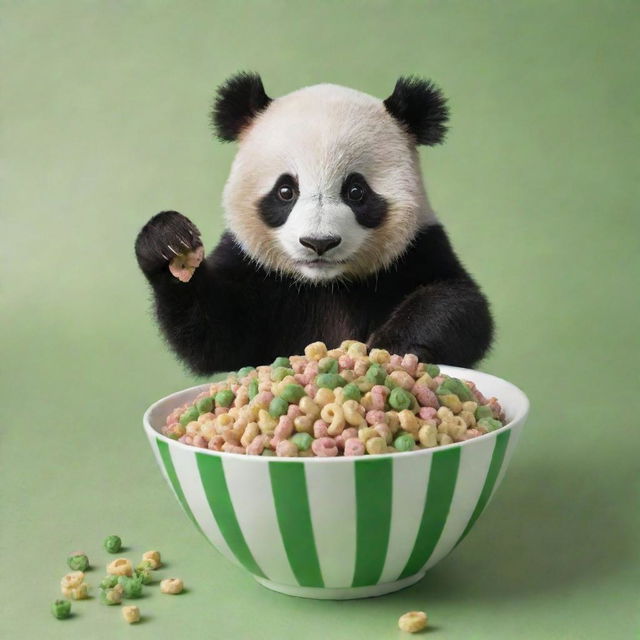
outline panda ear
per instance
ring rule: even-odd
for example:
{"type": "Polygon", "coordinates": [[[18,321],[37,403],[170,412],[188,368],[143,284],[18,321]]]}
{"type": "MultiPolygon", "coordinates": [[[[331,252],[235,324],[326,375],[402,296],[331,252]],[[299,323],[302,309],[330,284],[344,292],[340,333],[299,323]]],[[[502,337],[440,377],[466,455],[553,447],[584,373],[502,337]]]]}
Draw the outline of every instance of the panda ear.
{"type": "Polygon", "coordinates": [[[228,78],[218,89],[215,102],[210,115],[212,124],[217,137],[223,141],[235,141],[243,129],[248,126],[258,113],[266,109],[272,100],[266,94],[259,73],[240,72],[228,78]]]}
{"type": "Polygon", "coordinates": [[[413,134],[418,145],[434,145],[442,142],[447,130],[445,124],[449,118],[449,112],[445,98],[440,91],[431,81],[409,76],[399,78],[392,94],[384,102],[385,107],[390,114],[406,127],[409,133],[413,134]]]}

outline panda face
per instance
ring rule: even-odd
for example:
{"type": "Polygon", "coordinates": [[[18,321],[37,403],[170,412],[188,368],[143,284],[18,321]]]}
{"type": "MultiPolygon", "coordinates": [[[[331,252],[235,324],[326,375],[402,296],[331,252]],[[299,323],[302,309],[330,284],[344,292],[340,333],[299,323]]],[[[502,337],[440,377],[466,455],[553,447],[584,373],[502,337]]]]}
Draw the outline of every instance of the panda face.
{"type": "Polygon", "coordinates": [[[386,110],[382,101],[357,91],[333,85],[315,85],[274,100],[239,136],[239,147],[223,196],[227,223],[247,254],[264,267],[316,282],[365,276],[388,266],[407,248],[418,228],[435,221],[424,190],[414,140],[386,110]]]}

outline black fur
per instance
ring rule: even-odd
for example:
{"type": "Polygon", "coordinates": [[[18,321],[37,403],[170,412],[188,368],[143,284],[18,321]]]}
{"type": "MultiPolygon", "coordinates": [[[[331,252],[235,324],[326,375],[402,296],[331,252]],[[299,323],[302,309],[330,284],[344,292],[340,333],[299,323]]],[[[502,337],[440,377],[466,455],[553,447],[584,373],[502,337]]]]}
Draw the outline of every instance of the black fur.
{"type": "Polygon", "coordinates": [[[249,125],[255,116],[268,107],[272,100],[266,94],[260,76],[255,73],[241,72],[229,78],[218,89],[214,105],[211,114],[212,123],[217,136],[221,141],[235,141],[242,130],[249,125]]]}
{"type": "Polygon", "coordinates": [[[359,173],[352,173],[347,177],[342,186],[341,193],[341,198],[352,210],[358,223],[365,228],[374,228],[380,225],[386,217],[388,206],[386,200],[380,195],[373,191],[363,176],[359,173]],[[360,185],[364,191],[364,198],[359,202],[354,202],[348,198],[349,188],[355,184],[360,185]]]}
{"type": "Polygon", "coordinates": [[[297,200],[299,194],[297,182],[293,177],[287,174],[282,174],[276,181],[271,191],[261,198],[256,204],[259,214],[267,225],[273,228],[283,225],[286,221],[297,200]],[[278,196],[278,189],[285,184],[291,186],[295,196],[289,201],[283,201],[278,196]]]}
{"type": "Polygon", "coordinates": [[[431,81],[409,76],[400,78],[397,82],[391,96],[383,102],[388,112],[406,127],[409,132],[415,136],[416,143],[422,145],[435,145],[443,142],[447,129],[445,125],[449,118],[449,112],[446,101],[440,90],[431,81]]]}
{"type": "Polygon", "coordinates": [[[383,347],[395,353],[416,353],[422,361],[471,366],[484,356],[492,340],[493,326],[487,301],[475,283],[459,262],[442,227],[438,225],[425,228],[417,234],[411,247],[390,269],[354,283],[329,285],[297,284],[291,278],[278,276],[255,266],[242,251],[231,234],[226,231],[217,246],[195,272],[190,282],[182,284],[169,273],[166,262],[162,268],[157,267],[163,247],[176,241],[171,229],[191,230],[192,238],[200,238],[197,230],[187,219],[174,212],[164,212],[154,217],[142,230],[136,244],[138,262],[153,288],[158,320],[169,345],[194,373],[203,375],[271,362],[276,356],[302,353],[304,345],[320,339],[333,348],[346,338],[366,341],[372,347],[383,347]]]}

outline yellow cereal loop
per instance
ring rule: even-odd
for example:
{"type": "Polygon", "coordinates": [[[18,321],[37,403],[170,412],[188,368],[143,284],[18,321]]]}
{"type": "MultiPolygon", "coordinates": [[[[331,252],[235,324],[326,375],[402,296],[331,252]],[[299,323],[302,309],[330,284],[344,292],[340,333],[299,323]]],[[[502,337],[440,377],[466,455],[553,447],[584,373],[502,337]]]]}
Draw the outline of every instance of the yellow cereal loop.
{"type": "Polygon", "coordinates": [[[358,437],[362,442],[366,443],[369,439],[379,437],[378,432],[374,428],[370,427],[366,427],[359,430],[358,437]]]}
{"type": "Polygon", "coordinates": [[[367,348],[365,344],[360,342],[355,341],[351,343],[347,349],[347,355],[352,357],[361,356],[367,356],[367,348]]]}
{"type": "Polygon", "coordinates": [[[61,580],[61,588],[68,588],[75,587],[79,585],[83,582],[85,575],[82,571],[74,571],[66,574],[61,580]]]}
{"type": "Polygon", "coordinates": [[[310,344],[305,348],[304,352],[307,357],[312,360],[319,360],[322,358],[327,356],[327,349],[326,345],[322,342],[315,342],[310,344]]]}
{"type": "Polygon", "coordinates": [[[437,446],[438,442],[437,441],[438,430],[434,424],[427,423],[420,427],[419,434],[418,434],[420,443],[424,446],[429,448],[437,446]]]}
{"type": "Polygon", "coordinates": [[[358,428],[363,428],[367,426],[366,420],[359,411],[360,404],[355,400],[346,400],[342,406],[345,421],[351,426],[358,428]]]}
{"type": "Polygon", "coordinates": [[[134,605],[128,605],[121,608],[122,614],[125,621],[130,624],[139,622],[140,618],[140,611],[138,607],[134,605]]]}
{"type": "Polygon", "coordinates": [[[172,594],[172,595],[181,593],[183,590],[183,580],[176,578],[169,578],[161,581],[160,585],[161,593],[172,594]]]}
{"type": "Polygon", "coordinates": [[[160,552],[155,550],[151,550],[143,553],[142,558],[143,562],[146,561],[150,563],[150,569],[157,569],[162,565],[161,560],[160,552]]]}
{"type": "Polygon", "coordinates": [[[414,438],[417,438],[419,427],[418,420],[411,410],[405,409],[398,413],[398,418],[402,429],[414,435],[414,438]]]}
{"type": "Polygon", "coordinates": [[[369,357],[372,362],[379,364],[384,364],[390,361],[390,354],[387,350],[383,349],[372,349],[369,353],[369,357]]]}
{"type": "Polygon", "coordinates": [[[342,406],[334,402],[325,405],[321,411],[321,419],[330,424],[327,429],[329,436],[333,437],[339,434],[344,430],[345,424],[345,420],[342,406]]]}
{"type": "Polygon", "coordinates": [[[106,572],[112,575],[117,575],[132,576],[133,571],[131,563],[128,559],[124,558],[118,558],[106,566],[106,572]]]}
{"type": "Polygon", "coordinates": [[[422,611],[411,611],[400,616],[398,623],[398,627],[403,631],[414,633],[426,628],[428,623],[428,617],[426,613],[422,611]]]}
{"type": "Polygon", "coordinates": [[[365,442],[365,446],[368,453],[372,455],[386,453],[387,445],[385,438],[378,436],[368,438],[365,442]]]}
{"type": "Polygon", "coordinates": [[[310,416],[303,416],[305,415],[294,418],[294,427],[297,432],[303,432],[311,434],[313,433],[313,420],[315,419],[310,416]]]}
{"type": "Polygon", "coordinates": [[[308,396],[303,396],[299,402],[299,407],[302,412],[307,416],[312,419],[316,419],[320,414],[320,408],[313,399],[308,396]]]}
{"type": "Polygon", "coordinates": [[[320,388],[317,392],[314,399],[315,403],[321,407],[323,407],[328,404],[335,402],[335,395],[333,391],[327,388],[320,388]]]}

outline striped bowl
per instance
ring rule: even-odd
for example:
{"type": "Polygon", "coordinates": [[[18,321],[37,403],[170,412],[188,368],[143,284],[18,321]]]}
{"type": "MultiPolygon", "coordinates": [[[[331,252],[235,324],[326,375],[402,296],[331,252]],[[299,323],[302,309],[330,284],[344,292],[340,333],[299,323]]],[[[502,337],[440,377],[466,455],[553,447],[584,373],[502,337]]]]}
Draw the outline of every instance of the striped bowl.
{"type": "Polygon", "coordinates": [[[162,435],[160,431],[170,410],[191,400],[209,385],[203,385],[169,395],[151,406],[143,416],[144,427],[159,466],[187,516],[218,551],[235,564],[245,569],[263,586],[289,595],[327,599],[347,599],[381,595],[414,584],[465,537],[500,484],[528,413],[529,402],[522,390],[499,378],[473,370],[442,366],[443,373],[474,381],[485,395],[498,397],[510,422],[500,429],[468,441],[447,446],[398,454],[343,458],[277,458],[221,453],[185,445],[162,435]]]}

